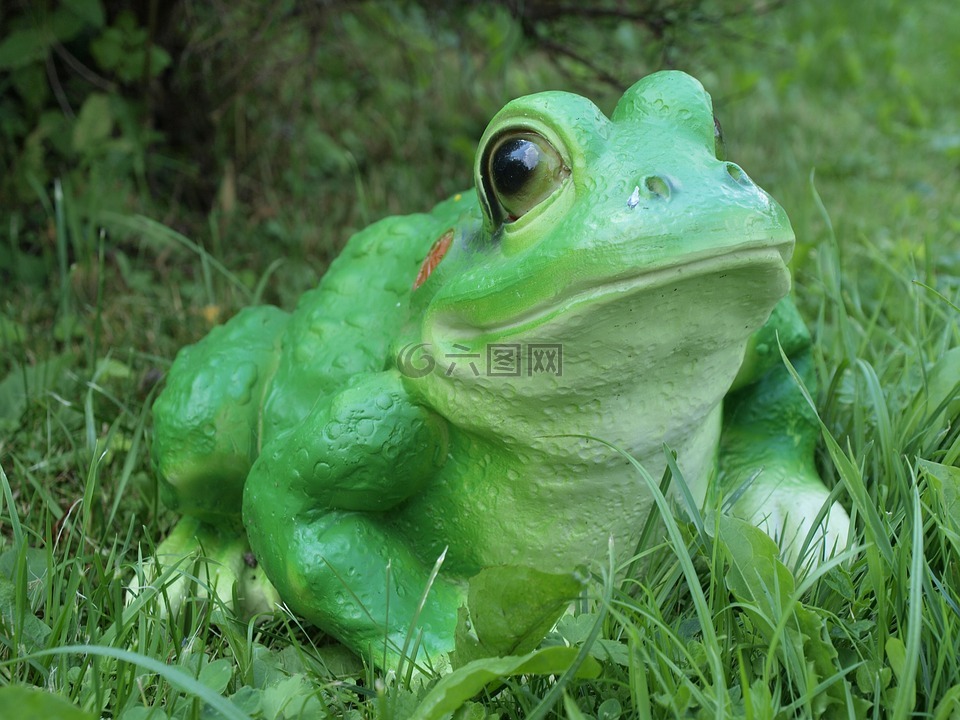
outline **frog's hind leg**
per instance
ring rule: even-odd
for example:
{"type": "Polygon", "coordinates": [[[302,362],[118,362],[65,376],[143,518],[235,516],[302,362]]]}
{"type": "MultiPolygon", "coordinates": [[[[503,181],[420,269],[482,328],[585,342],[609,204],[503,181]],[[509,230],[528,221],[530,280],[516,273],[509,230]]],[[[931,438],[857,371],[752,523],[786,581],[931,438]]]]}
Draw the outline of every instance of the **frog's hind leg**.
{"type": "MultiPolygon", "coordinates": [[[[192,560],[203,555],[201,584],[229,603],[236,593],[241,605],[236,609],[250,613],[266,609],[275,601],[276,593],[259,571],[250,565],[251,554],[241,522],[242,489],[248,472],[259,451],[262,398],[276,365],[281,337],[289,316],[277,308],[264,306],[246,309],[196,344],[180,350],[169,372],[164,390],[153,406],[154,426],[152,458],[165,504],[186,515],[158,547],[156,557],[165,568],[176,566],[181,574],[192,572],[192,560]]],[[[192,584],[185,575],[166,586],[167,597],[174,611],[186,598],[192,584]]],[[[145,575],[148,583],[158,580],[149,566],[145,575]]],[[[203,595],[207,590],[200,586],[197,591],[203,595]]]]}
{"type": "Polygon", "coordinates": [[[244,480],[259,452],[259,428],[264,389],[276,366],[281,336],[289,316],[278,308],[262,306],[244,310],[224,325],[215,328],[199,342],[180,350],[169,372],[165,388],[153,406],[154,426],[152,457],[154,468],[160,480],[164,501],[174,510],[218,524],[231,517],[239,525],[244,480]]]}
{"type": "MultiPolygon", "coordinates": [[[[814,452],[819,430],[817,419],[786,368],[780,363],[752,383],[732,394],[725,402],[723,432],[721,436],[719,474],[722,492],[735,500],[732,513],[753,522],[778,541],[785,555],[791,562],[801,559],[805,562],[815,561],[843,550],[847,546],[849,519],[840,503],[832,503],[818,525],[813,525],[830,496],[815,467],[814,452]]],[[[795,368],[809,389],[815,386],[811,355],[807,351],[795,360],[795,368]]]]}

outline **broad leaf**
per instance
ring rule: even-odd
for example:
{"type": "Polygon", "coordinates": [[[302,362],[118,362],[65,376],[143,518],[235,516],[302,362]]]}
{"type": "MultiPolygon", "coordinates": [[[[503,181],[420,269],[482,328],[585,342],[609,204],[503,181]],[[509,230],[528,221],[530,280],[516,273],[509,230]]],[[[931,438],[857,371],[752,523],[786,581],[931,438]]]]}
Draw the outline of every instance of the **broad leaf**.
{"type": "Polygon", "coordinates": [[[73,149],[80,153],[88,153],[95,147],[110,136],[114,121],[110,107],[110,98],[106,95],[98,93],[92,93],[87,97],[80,110],[73,131],[73,149]]]}
{"type": "MultiPolygon", "coordinates": [[[[34,615],[27,605],[22,618],[21,635],[18,640],[29,651],[44,647],[51,632],[50,627],[34,615]]],[[[16,628],[21,620],[18,616],[16,592],[16,584],[4,577],[0,577],[0,616],[4,625],[11,629],[16,628]]],[[[1,712],[0,717],[12,717],[1,712]]]]}
{"type": "Polygon", "coordinates": [[[960,468],[949,466],[923,459],[919,459],[919,466],[923,471],[936,498],[941,511],[939,521],[950,525],[955,530],[960,530],[960,468]]]}
{"type": "Polygon", "coordinates": [[[32,27],[12,32],[0,42],[0,70],[10,70],[26,66],[35,61],[45,58],[49,49],[49,45],[46,39],[46,35],[41,28],[32,27]]]}
{"type": "Polygon", "coordinates": [[[13,685],[0,688],[0,717],[21,720],[95,720],[95,716],[80,709],[61,697],[45,692],[37,688],[13,685]]]}
{"type": "Polygon", "coordinates": [[[457,635],[456,664],[461,665],[479,657],[518,655],[531,651],[536,647],[554,624],[564,609],[582,590],[582,582],[571,574],[549,574],[531,568],[515,566],[498,566],[484,569],[470,580],[468,590],[469,627],[462,616],[457,635]]]}
{"type": "Polygon", "coordinates": [[[836,704],[845,705],[844,679],[840,676],[838,656],[822,620],[815,612],[805,607],[795,599],[795,583],[792,573],[779,559],[779,551],[775,542],[758,527],[733,517],[721,516],[719,539],[731,565],[726,577],[728,587],[739,602],[766,643],[775,653],[788,678],[802,695],[824,681],[834,681],[811,700],[811,709],[816,717],[828,714],[830,706],[836,704]]]}
{"type": "Polygon", "coordinates": [[[87,24],[98,28],[103,26],[105,19],[104,10],[100,0],[63,0],[63,6],[67,8],[74,14],[86,22],[87,24]]]}
{"type": "MultiPolygon", "coordinates": [[[[563,673],[577,661],[580,650],[570,647],[548,647],[525,655],[500,658],[486,658],[473,661],[441,679],[425,697],[410,720],[437,720],[456,710],[490,683],[511,676],[535,674],[542,675],[558,675],[563,673]]],[[[593,679],[599,675],[601,667],[597,661],[587,656],[577,670],[576,677],[593,679]]]]}

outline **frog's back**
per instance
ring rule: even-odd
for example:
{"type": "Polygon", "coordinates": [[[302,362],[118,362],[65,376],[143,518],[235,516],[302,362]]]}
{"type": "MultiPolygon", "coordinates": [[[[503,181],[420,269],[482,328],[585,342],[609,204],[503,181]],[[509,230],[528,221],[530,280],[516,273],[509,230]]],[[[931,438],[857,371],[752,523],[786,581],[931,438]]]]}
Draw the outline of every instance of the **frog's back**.
{"type": "Polygon", "coordinates": [[[261,443],[302,419],[318,400],[337,391],[361,374],[381,370],[387,363],[392,342],[407,318],[410,294],[419,269],[431,246],[442,234],[455,225],[462,214],[477,206],[474,194],[461,193],[439,204],[429,213],[390,217],[373,224],[352,237],[316,287],[302,296],[282,338],[280,359],[265,406],[261,443]]]}
{"type": "Polygon", "coordinates": [[[202,519],[224,523],[226,517],[238,522],[243,483],[264,442],[297,424],[317,402],[347,385],[353,378],[384,368],[392,341],[406,317],[410,293],[420,265],[437,236],[456,224],[459,215],[477,204],[473,196],[461,195],[441,203],[429,213],[387,218],[354,235],[317,286],[303,296],[292,315],[270,305],[247,308],[194,345],[182,349],[170,370],[165,389],[154,405],[153,461],[168,505],[202,519]]]}

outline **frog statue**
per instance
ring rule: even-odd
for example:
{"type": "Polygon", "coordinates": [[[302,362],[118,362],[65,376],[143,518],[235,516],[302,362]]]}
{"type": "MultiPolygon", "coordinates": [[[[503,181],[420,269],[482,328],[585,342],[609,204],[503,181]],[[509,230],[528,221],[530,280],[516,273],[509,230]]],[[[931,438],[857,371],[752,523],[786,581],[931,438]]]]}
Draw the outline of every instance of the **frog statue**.
{"type": "Polygon", "coordinates": [[[584,97],[548,91],[511,101],[493,118],[480,142],[475,164],[476,192],[457,194],[425,214],[386,218],[353,236],[315,289],[305,293],[292,313],[265,306],[248,308],[178,355],[154,407],[153,457],[165,500],[185,516],[157,552],[166,563],[199,548],[221,568],[215,591],[249,611],[270,607],[277,599],[385,670],[396,667],[404,654],[422,667],[444,668],[470,621],[471,579],[498,567],[557,576],[610,563],[628,566],[653,503],[652,492],[625,454],[659,479],[672,453],[694,500],[733,496],[732,513],[763,527],[795,562],[801,549],[823,557],[846,546],[850,519],[819,479],[813,457],[819,426],[783,356],[809,389],[815,383],[807,333],[788,295],[794,235],[784,211],[735,164],[725,160],[710,97],[694,77],[674,71],[652,74],[628,89],[609,118],[584,97]]]}

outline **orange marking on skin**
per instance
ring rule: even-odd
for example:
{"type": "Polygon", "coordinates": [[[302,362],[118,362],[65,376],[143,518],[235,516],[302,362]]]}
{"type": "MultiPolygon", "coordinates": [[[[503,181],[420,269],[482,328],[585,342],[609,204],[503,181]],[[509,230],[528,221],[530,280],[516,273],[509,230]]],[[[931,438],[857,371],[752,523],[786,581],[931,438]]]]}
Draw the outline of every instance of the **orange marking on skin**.
{"type": "Polygon", "coordinates": [[[451,246],[454,235],[454,229],[449,229],[442,236],[435,241],[423,262],[419,270],[413,285],[413,290],[418,289],[427,279],[434,270],[439,264],[451,246]]]}

